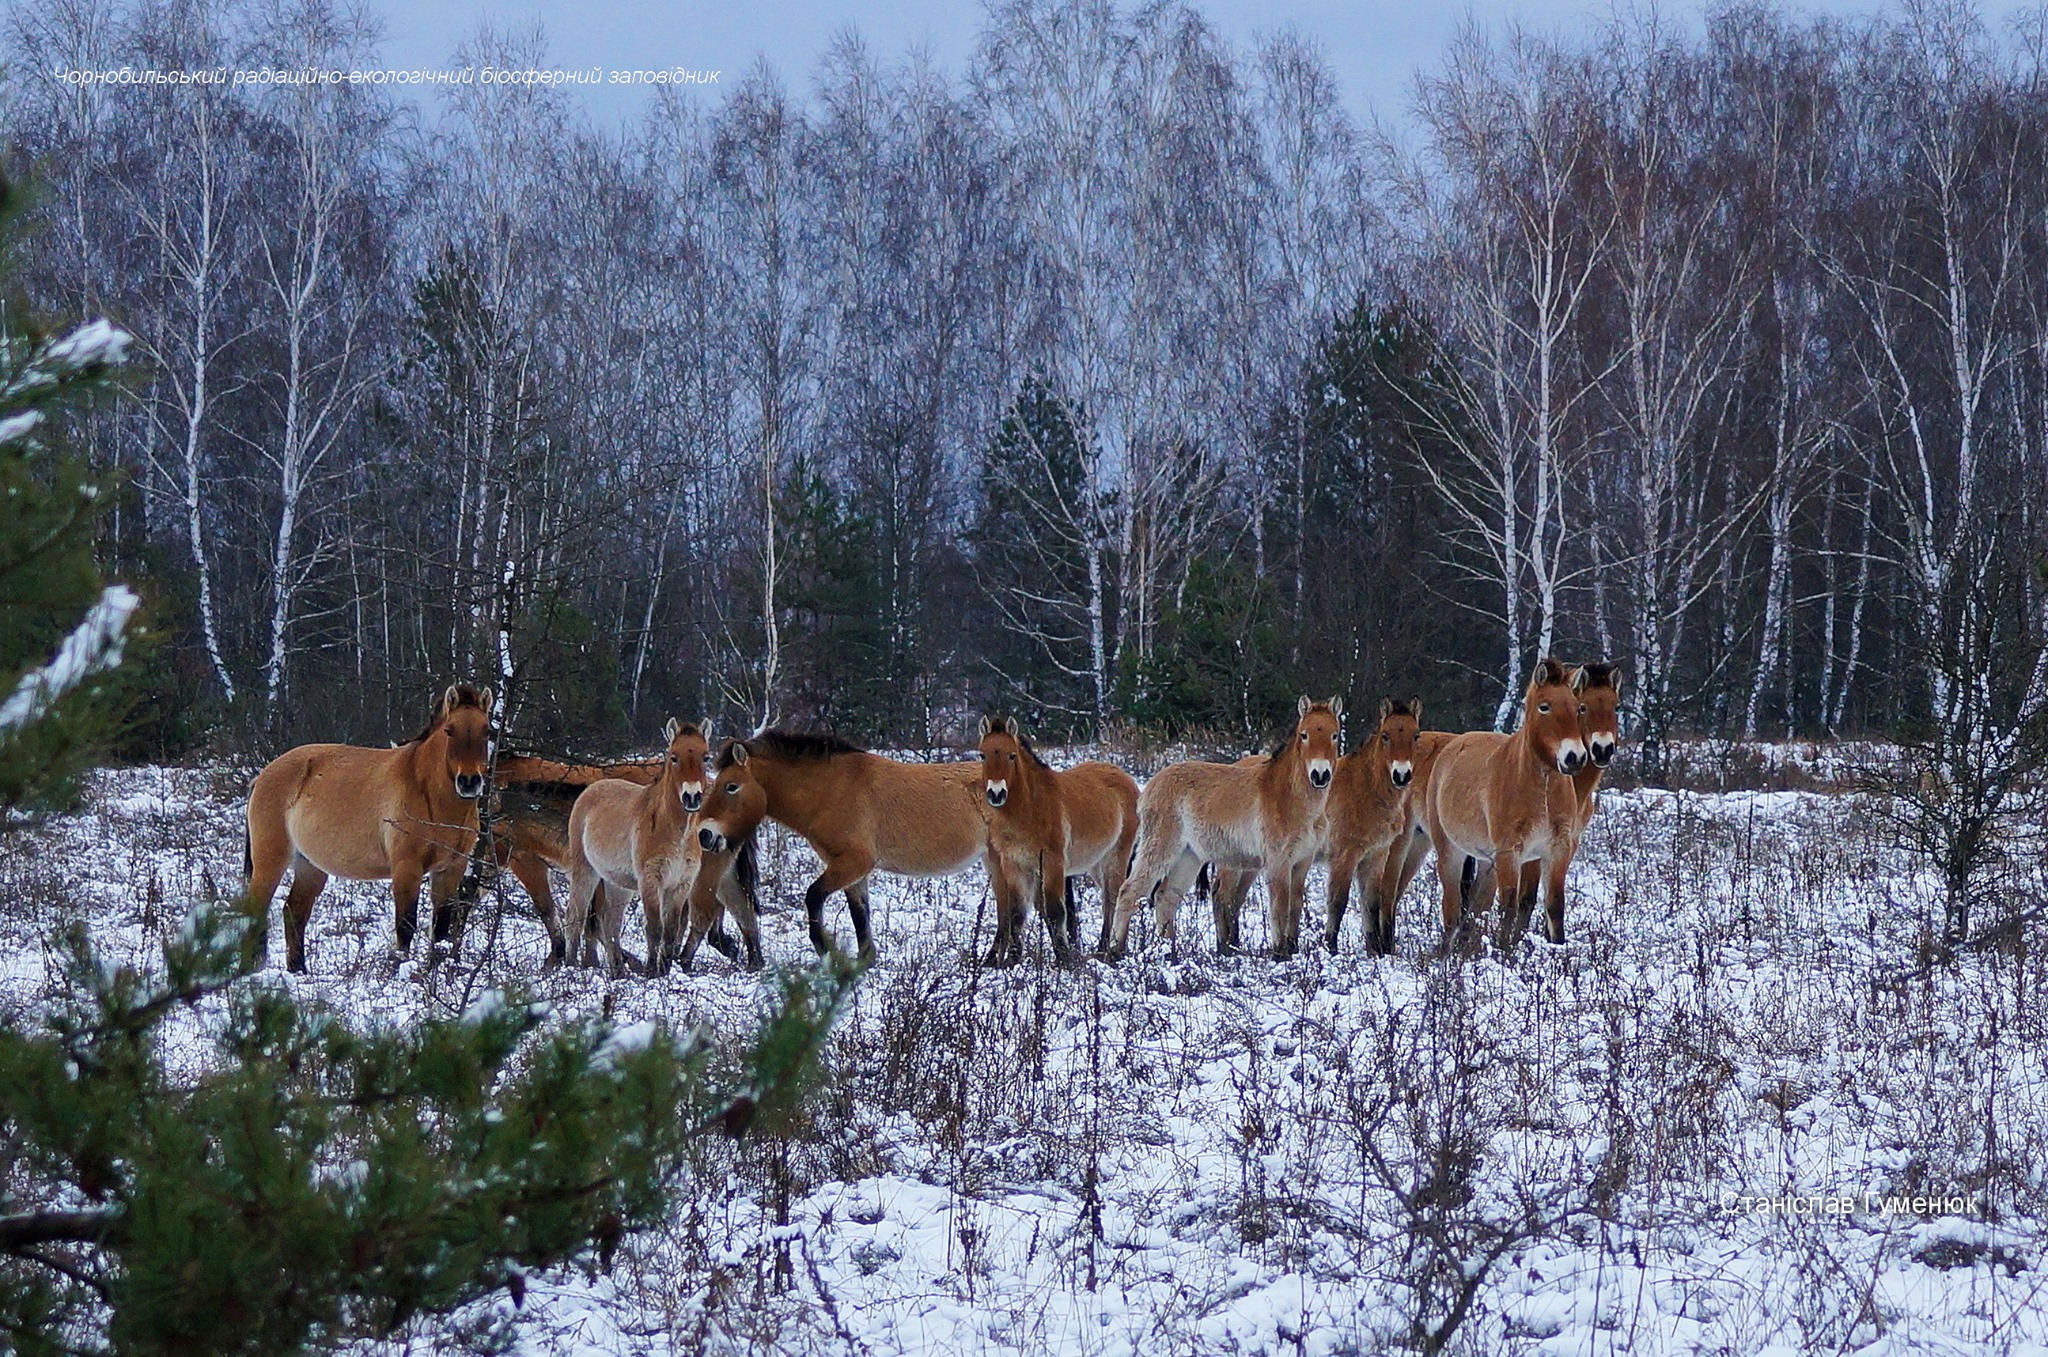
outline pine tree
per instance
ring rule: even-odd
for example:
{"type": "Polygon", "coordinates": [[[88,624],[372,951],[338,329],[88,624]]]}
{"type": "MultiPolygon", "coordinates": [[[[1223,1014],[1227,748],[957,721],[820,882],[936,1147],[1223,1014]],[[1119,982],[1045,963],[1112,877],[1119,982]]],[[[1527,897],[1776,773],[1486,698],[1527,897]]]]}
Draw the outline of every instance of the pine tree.
{"type": "MultiPolygon", "coordinates": [[[[663,1219],[698,1135],[786,1116],[856,975],[843,967],[786,979],[779,1004],[732,1074],[714,1081],[709,1048],[655,1024],[623,1029],[595,1018],[549,1021],[545,1005],[494,993],[458,1017],[364,1030],[256,974],[262,937],[243,908],[211,901],[163,941],[160,966],[114,965],[75,922],[58,939],[62,987],[39,1014],[0,1024],[0,1350],[24,1353],[293,1353],[399,1332],[417,1319],[479,1309],[480,1337],[506,1339],[508,1319],[477,1304],[502,1290],[518,1305],[533,1270],[605,1264],[624,1233],[663,1219]]],[[[0,346],[0,671],[19,675],[0,697],[0,805],[46,790],[104,734],[136,595],[121,583],[103,585],[93,564],[94,520],[107,497],[65,443],[62,407],[88,396],[123,357],[128,337],[101,320],[51,340],[9,298],[0,346]]]]}
{"type": "MultiPolygon", "coordinates": [[[[109,371],[123,361],[130,337],[101,320],[56,337],[37,324],[17,288],[0,285],[0,505],[0,664],[0,811],[58,795],[111,729],[118,699],[111,673],[119,662],[138,597],[123,585],[103,585],[93,557],[98,518],[113,496],[66,440],[69,413],[106,389],[109,371]]],[[[0,179],[0,278],[9,278],[19,191],[0,179]]]]}

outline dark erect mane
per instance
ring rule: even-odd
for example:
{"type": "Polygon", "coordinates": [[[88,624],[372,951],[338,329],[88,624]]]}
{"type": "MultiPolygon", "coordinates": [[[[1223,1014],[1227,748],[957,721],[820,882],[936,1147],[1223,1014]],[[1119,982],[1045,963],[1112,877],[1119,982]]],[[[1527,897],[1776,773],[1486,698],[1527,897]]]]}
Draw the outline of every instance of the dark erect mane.
{"type": "MultiPolygon", "coordinates": [[[[448,707],[448,713],[463,707],[485,708],[482,689],[470,684],[461,683],[454,685],[455,697],[448,707]]],[[[444,713],[441,704],[438,700],[432,708],[426,723],[416,735],[407,741],[405,745],[417,744],[427,739],[443,724],[444,713]]]]}
{"type": "Polygon", "coordinates": [[[868,751],[834,734],[813,732],[793,732],[780,729],[769,729],[752,736],[747,742],[752,751],[785,760],[826,760],[838,755],[864,753],[868,751]]]}
{"type": "Polygon", "coordinates": [[[1400,698],[1389,698],[1388,715],[1412,715],[1410,704],[1408,700],[1400,698]]]}
{"type": "Polygon", "coordinates": [[[1609,662],[1595,662],[1581,666],[1586,676],[1585,687],[1590,688],[1614,687],[1613,680],[1618,668],[1616,664],[1609,662]]]}
{"type": "MultiPolygon", "coordinates": [[[[1035,766],[1050,771],[1049,767],[1037,753],[1029,739],[1022,734],[1020,730],[1012,736],[1026,755],[1035,766]]],[[[992,729],[1003,729],[1008,717],[992,714],[986,717],[992,729]]]]}

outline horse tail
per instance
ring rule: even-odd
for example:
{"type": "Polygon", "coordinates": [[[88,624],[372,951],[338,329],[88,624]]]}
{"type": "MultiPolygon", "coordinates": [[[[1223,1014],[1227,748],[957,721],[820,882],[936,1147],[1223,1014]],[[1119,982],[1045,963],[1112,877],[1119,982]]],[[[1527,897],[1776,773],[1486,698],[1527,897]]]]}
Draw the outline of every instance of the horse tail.
{"type": "Polygon", "coordinates": [[[1197,898],[1205,902],[1210,901],[1212,889],[1212,878],[1211,865],[1205,861],[1199,869],[1196,884],[1197,898]]]}
{"type": "Polygon", "coordinates": [[[243,876],[246,890],[253,876],[253,865],[251,836],[246,815],[244,821],[243,850],[243,876]]]}
{"type": "Polygon", "coordinates": [[[757,891],[759,878],[756,836],[750,832],[742,841],[737,849],[732,870],[738,883],[750,903],[758,907],[757,891]]]}

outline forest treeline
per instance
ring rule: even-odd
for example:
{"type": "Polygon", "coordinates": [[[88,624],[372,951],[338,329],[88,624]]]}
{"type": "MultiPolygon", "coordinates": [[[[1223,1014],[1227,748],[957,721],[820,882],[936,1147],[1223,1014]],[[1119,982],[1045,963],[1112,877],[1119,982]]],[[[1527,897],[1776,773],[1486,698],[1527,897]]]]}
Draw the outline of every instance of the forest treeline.
{"type": "MultiPolygon", "coordinates": [[[[1241,742],[1291,711],[1296,692],[1422,695],[1432,726],[1505,722],[1537,656],[1620,661],[1630,734],[1654,775],[1668,733],[1819,734],[1946,727],[2011,737],[2047,707],[2048,57],[2038,24],[1990,27],[1967,5],[1918,2],[1855,22],[1742,5],[1673,23],[1642,12],[1567,37],[1469,30],[1426,72],[1392,134],[1358,124],[1315,43],[1288,33],[1235,49],[1189,4],[997,3],[964,70],[871,50],[847,34],[801,79],[760,64],[608,130],[561,90],[455,85],[414,106],[367,86],[119,88],[51,79],[75,68],[378,65],[375,27],[335,0],[36,0],[11,12],[4,88],[10,168],[35,184],[34,302],[52,313],[106,315],[137,335],[140,371],[84,432],[124,491],[101,548],[108,569],[144,585],[161,631],[140,739],[162,750],[214,734],[243,745],[400,735],[451,678],[498,684],[516,740],[584,749],[645,741],[668,714],[819,725],[891,745],[957,744],[980,709],[1014,711],[1046,737],[1120,727],[1241,742]]],[[[546,66],[541,38],[480,30],[455,61],[546,66]]]]}

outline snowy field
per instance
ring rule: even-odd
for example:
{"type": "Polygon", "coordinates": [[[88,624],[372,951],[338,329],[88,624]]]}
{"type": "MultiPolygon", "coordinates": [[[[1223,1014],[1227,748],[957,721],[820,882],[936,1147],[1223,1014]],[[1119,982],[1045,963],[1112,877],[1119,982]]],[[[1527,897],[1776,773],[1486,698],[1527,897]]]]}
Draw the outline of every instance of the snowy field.
{"type": "MultiPolygon", "coordinates": [[[[879,961],[839,1031],[810,1121],[784,1140],[708,1141],[667,1227],[634,1239],[607,1274],[562,1273],[532,1287],[521,1336],[530,1352],[1305,1354],[1381,1353],[1458,1318],[1446,1350],[1474,1354],[2048,1353],[2048,969],[2048,957],[2022,943],[1920,970],[1934,887],[1879,840],[1870,807],[1851,795],[1804,791],[1685,793],[1607,793],[1574,873],[1569,945],[1441,963],[1434,903],[1419,888],[1404,902],[1397,958],[1362,956],[1355,913],[1338,956],[1212,958],[1205,910],[1186,905],[1178,957],[1153,944],[1120,966],[981,972],[965,964],[990,927],[985,880],[874,883],[879,961]]],[[[57,921],[84,914],[110,956],[148,964],[155,936],[203,892],[239,886],[241,774],[227,770],[143,769],[100,774],[85,812],[16,830],[0,863],[0,1003],[15,1018],[37,1010],[51,981],[45,943],[57,921]]],[[[538,971],[545,940],[515,885],[473,921],[467,960],[434,970],[392,961],[387,888],[335,882],[313,916],[310,976],[288,981],[369,1022],[461,1008],[486,987],[520,984],[570,1010],[744,1030],[762,1003],[762,983],[725,965],[659,982],[538,971]]],[[[806,961],[799,904],[809,850],[772,832],[764,862],[765,936],[773,962],[806,961]]],[[[406,1350],[441,1351],[457,1340],[422,1328],[406,1350]]]]}

